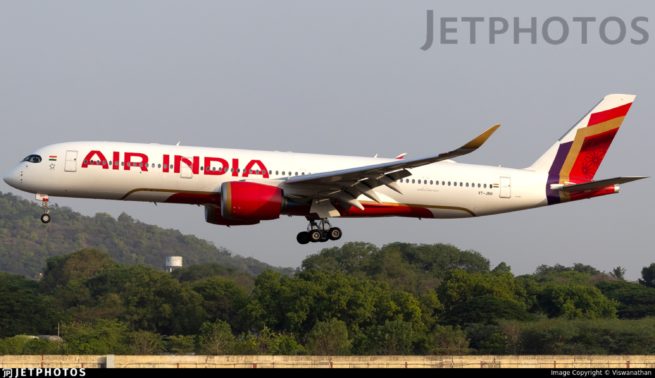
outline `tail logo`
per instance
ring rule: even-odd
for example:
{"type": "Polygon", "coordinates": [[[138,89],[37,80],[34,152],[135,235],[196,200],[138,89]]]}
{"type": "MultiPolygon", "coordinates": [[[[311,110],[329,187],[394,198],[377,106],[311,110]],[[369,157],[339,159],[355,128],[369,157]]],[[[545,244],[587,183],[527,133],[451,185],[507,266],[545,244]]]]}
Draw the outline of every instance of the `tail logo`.
{"type": "MultiPolygon", "coordinates": [[[[553,163],[549,171],[548,186],[554,184],[584,183],[592,180],[632,104],[630,102],[606,110],[595,111],[604,104],[599,104],[582,122],[561,140],[553,163]],[[585,125],[584,120],[588,119],[585,125]]],[[[559,191],[546,190],[549,204],[563,202],[569,200],[569,194],[559,191]]]]}

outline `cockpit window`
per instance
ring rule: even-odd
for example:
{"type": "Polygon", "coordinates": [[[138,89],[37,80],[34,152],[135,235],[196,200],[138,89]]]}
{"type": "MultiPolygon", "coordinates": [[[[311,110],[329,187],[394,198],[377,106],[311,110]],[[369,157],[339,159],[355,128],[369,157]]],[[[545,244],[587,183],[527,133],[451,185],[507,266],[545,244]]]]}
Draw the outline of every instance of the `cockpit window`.
{"type": "Polygon", "coordinates": [[[33,154],[32,154],[23,159],[23,161],[29,162],[32,163],[40,163],[42,160],[41,156],[33,154]]]}

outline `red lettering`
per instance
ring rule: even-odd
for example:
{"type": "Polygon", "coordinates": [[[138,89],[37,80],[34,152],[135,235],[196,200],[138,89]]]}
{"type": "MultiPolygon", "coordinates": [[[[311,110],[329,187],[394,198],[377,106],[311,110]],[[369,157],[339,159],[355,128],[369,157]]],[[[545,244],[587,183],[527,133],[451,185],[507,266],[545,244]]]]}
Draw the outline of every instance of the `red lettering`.
{"type": "Polygon", "coordinates": [[[183,156],[175,155],[174,158],[174,173],[180,173],[181,169],[181,162],[191,168],[193,174],[199,174],[199,156],[194,156],[191,160],[183,156]]]}
{"type": "Polygon", "coordinates": [[[107,161],[105,157],[100,151],[96,150],[92,150],[87,154],[82,163],[81,168],[86,168],[90,165],[100,165],[104,169],[109,169],[107,161]],[[97,160],[93,159],[97,157],[97,160]]]}
{"type": "Polygon", "coordinates": [[[234,177],[238,177],[239,171],[239,160],[237,159],[232,159],[232,176],[234,177]]]}
{"type": "Polygon", "coordinates": [[[142,171],[148,171],[148,156],[142,153],[130,152],[125,152],[124,157],[124,170],[130,170],[131,166],[133,166],[132,158],[140,158],[140,161],[134,163],[134,166],[140,167],[142,171]]]}
{"type": "MultiPolygon", "coordinates": [[[[238,158],[232,158],[230,162],[224,158],[216,157],[203,157],[204,174],[217,176],[226,174],[231,170],[231,176],[236,177],[240,176],[245,178],[254,175],[258,175],[266,179],[270,177],[268,169],[261,160],[250,160],[242,171],[240,169],[240,163],[238,158]]],[[[81,166],[83,168],[87,168],[94,165],[100,166],[104,169],[120,170],[121,152],[117,151],[112,152],[111,168],[109,162],[101,151],[97,150],[91,150],[84,159],[81,166]]],[[[136,152],[125,152],[123,158],[124,170],[131,170],[132,167],[138,167],[143,172],[149,172],[149,158],[147,154],[136,152]]],[[[179,155],[173,155],[173,163],[172,167],[174,173],[181,173],[182,163],[189,168],[193,174],[200,174],[200,156],[194,156],[190,158],[179,155]]],[[[162,173],[168,173],[171,171],[171,156],[167,154],[163,154],[163,162],[162,173]]]]}
{"type": "Polygon", "coordinates": [[[269,178],[269,174],[267,169],[261,160],[251,160],[246,166],[244,170],[243,177],[247,177],[251,174],[262,175],[263,178],[269,178]],[[253,169],[254,166],[256,166],[260,169],[253,169]]]}
{"type": "Polygon", "coordinates": [[[163,171],[164,173],[168,173],[170,168],[170,158],[168,154],[164,154],[163,157],[163,171]]]}
{"type": "Polygon", "coordinates": [[[222,175],[226,173],[229,167],[228,162],[224,159],[216,157],[204,157],[204,163],[205,175],[222,175]],[[212,163],[218,163],[221,165],[216,170],[212,169],[212,163]]]}
{"type": "Polygon", "coordinates": [[[114,153],[113,151],[112,169],[114,170],[118,170],[119,168],[120,162],[119,164],[120,156],[120,152],[116,151],[114,153]]]}

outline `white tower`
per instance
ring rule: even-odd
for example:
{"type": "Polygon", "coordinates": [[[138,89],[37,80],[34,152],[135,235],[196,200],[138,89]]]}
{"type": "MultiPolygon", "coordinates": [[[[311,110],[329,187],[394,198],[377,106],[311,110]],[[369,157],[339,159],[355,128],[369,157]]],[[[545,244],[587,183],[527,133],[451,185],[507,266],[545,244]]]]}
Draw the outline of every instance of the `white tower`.
{"type": "Polygon", "coordinates": [[[183,266],[183,260],[182,256],[167,256],[165,260],[165,267],[166,271],[170,273],[174,270],[183,266]]]}

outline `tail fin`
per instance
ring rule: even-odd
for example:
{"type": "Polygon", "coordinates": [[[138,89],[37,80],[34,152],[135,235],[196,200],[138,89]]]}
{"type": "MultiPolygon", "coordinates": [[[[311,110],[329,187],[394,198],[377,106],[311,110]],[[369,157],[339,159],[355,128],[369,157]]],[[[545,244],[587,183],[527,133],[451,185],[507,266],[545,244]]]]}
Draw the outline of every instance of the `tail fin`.
{"type": "Polygon", "coordinates": [[[549,172],[549,183],[580,183],[592,180],[634,100],[636,96],[625,94],[609,94],[560,139],[528,169],[532,170],[549,172]]]}
{"type": "Polygon", "coordinates": [[[559,195],[550,189],[551,185],[561,184],[565,185],[586,183],[592,180],[634,100],[636,96],[625,94],[609,94],[601,101],[528,169],[548,172],[547,193],[549,203],[558,202],[559,195]]]}

